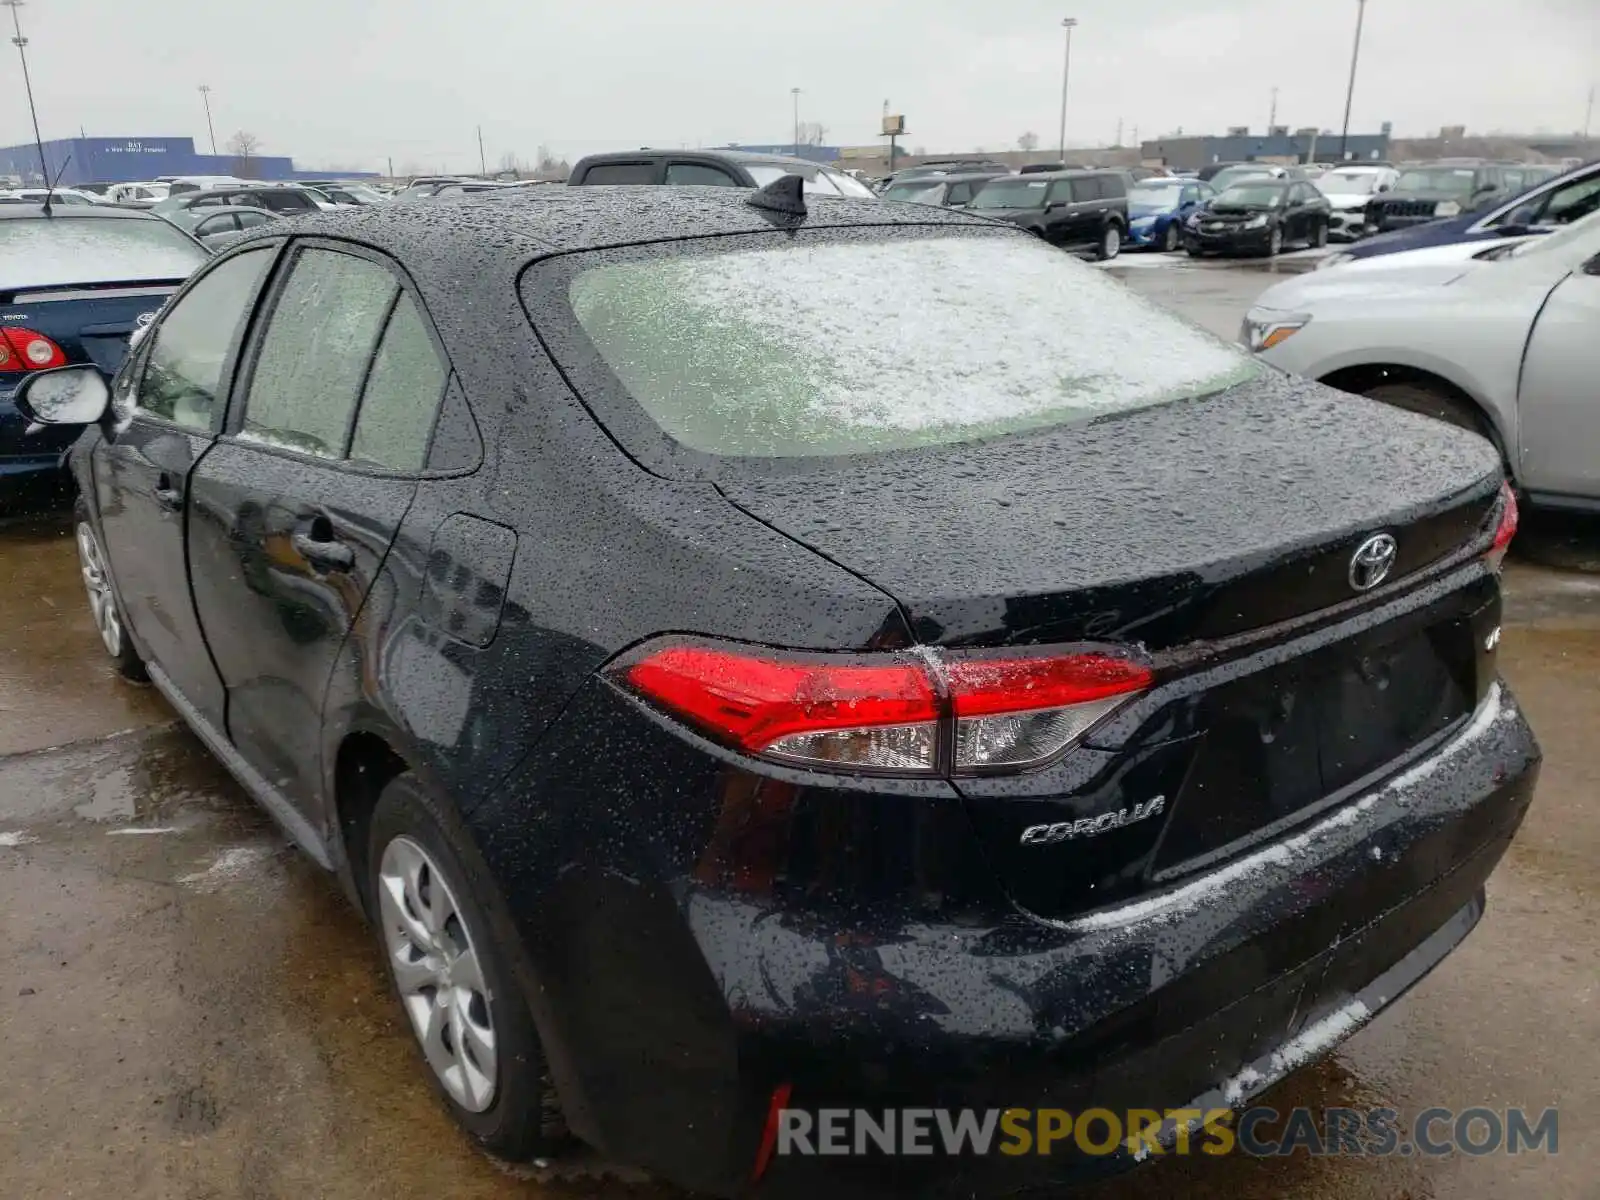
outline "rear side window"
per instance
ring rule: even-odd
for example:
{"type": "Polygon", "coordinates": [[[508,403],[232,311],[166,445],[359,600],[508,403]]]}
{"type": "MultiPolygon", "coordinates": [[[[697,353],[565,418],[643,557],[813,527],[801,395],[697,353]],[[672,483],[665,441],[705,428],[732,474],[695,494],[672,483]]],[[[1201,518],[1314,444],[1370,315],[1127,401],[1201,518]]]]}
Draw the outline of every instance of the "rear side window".
{"type": "Polygon", "coordinates": [[[447,374],[413,298],[402,293],[386,328],[364,390],[348,457],[400,471],[415,471],[423,466],[430,434],[447,374]]]}
{"type": "Polygon", "coordinates": [[[210,259],[204,250],[169,223],[158,218],[41,218],[0,221],[0,291],[89,283],[184,279],[210,259]]]}
{"type": "Polygon", "coordinates": [[[1070,180],[1071,192],[1071,198],[1076,202],[1092,201],[1101,198],[1102,192],[1098,180],[1092,177],[1083,177],[1070,180]]]}
{"type": "Polygon", "coordinates": [[[737,186],[737,181],[727,172],[718,167],[697,163],[674,162],[668,165],[666,176],[666,184],[673,185],[737,186]]]}
{"type": "Polygon", "coordinates": [[[1114,199],[1126,197],[1127,192],[1122,177],[1114,175],[1100,176],[1097,180],[1102,198],[1114,199]]]}
{"type": "MultiPolygon", "coordinates": [[[[834,241],[823,235],[775,245],[767,238],[735,248],[684,245],[593,253],[530,273],[523,285],[529,311],[559,313],[557,298],[528,289],[564,288],[580,341],[566,333],[554,340],[558,355],[603,414],[612,403],[620,439],[641,426],[628,415],[627,399],[677,445],[712,456],[795,457],[860,453],[994,436],[1217,391],[1262,370],[1244,352],[1187,324],[1100,273],[1030,236],[982,234],[834,241]]],[[[659,440],[638,442],[643,456],[660,455],[659,440]]]]}
{"type": "Polygon", "coordinates": [[[270,192],[260,195],[261,205],[271,211],[282,213],[298,213],[316,211],[316,204],[309,196],[298,192],[270,192]]]}
{"type": "Polygon", "coordinates": [[[972,194],[972,184],[968,183],[951,184],[945,202],[951,205],[964,204],[970,201],[972,194]]]}
{"type": "Polygon", "coordinates": [[[323,457],[342,457],[361,386],[399,287],[387,269],[365,258],[315,247],[301,251],[274,307],[253,370],[240,436],[323,457]]]}
{"type": "Polygon", "coordinates": [[[140,410],[191,428],[209,430],[221,382],[221,373],[261,279],[274,256],[274,249],[266,247],[237,255],[218,264],[172,306],[153,333],[154,341],[134,400],[140,410]]]}
{"type": "Polygon", "coordinates": [[[603,163],[589,167],[580,181],[584,184],[604,185],[609,184],[652,184],[656,182],[657,168],[654,162],[636,162],[632,163],[603,163]]]}

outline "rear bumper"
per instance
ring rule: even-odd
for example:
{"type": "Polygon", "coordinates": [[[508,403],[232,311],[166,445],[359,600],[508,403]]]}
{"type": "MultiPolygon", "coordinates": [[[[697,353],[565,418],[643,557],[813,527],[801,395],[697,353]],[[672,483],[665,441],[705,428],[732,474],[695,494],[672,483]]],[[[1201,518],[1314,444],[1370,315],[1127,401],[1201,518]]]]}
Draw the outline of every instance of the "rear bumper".
{"type": "MultiPolygon", "coordinates": [[[[1236,1106],[1348,1034],[1432,968],[1478,920],[1485,881],[1518,828],[1532,795],[1541,756],[1531,732],[1503,684],[1494,686],[1469,721],[1431,755],[1306,827],[1207,873],[1127,904],[1056,923],[941,899],[844,908],[852,881],[817,880],[797,894],[737,885],[704,869],[723,822],[698,806],[698,769],[666,752],[665,778],[602,787],[600,761],[571,796],[536,793],[549,777],[534,762],[527,780],[469,817],[523,933],[534,1008],[573,1129],[614,1159],[642,1165],[688,1187],[731,1196],[747,1191],[773,1089],[789,1084],[792,1108],[1168,1108],[1236,1106]],[[619,855],[615,863],[586,862],[558,851],[548,863],[530,862],[529,845],[562,841],[561,826],[572,821],[611,829],[619,855]],[[656,799],[682,806],[660,853],[628,851],[629,839],[661,818],[656,799]]],[[[761,1195],[987,1194],[1106,1169],[1115,1160],[1063,1158],[775,1158],[760,1186],[761,1195]]],[[[612,726],[633,706],[597,684],[567,714],[590,728],[612,726]]],[[[748,781],[723,765],[711,774],[724,816],[748,781]]],[[[907,821],[960,819],[931,791],[907,821]]],[[[759,792],[731,836],[762,838],[759,792]]]]}

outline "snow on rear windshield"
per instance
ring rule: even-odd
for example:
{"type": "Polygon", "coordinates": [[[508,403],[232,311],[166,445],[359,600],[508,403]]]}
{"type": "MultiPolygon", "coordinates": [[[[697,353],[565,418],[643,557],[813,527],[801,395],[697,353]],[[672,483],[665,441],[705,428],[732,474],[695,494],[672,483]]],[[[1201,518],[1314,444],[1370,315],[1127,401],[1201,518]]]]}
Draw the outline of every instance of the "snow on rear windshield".
{"type": "Polygon", "coordinates": [[[1215,392],[1260,370],[1242,351],[1190,326],[1057,249],[1025,237],[985,236],[802,245],[675,258],[660,257],[589,268],[570,284],[570,304],[581,326],[611,371],[660,428],[683,446],[714,455],[785,457],[858,453],[977,439],[1215,392]]]}
{"type": "Polygon", "coordinates": [[[0,221],[0,291],[89,283],[184,279],[209,258],[207,252],[162,220],[43,218],[0,221]]]}

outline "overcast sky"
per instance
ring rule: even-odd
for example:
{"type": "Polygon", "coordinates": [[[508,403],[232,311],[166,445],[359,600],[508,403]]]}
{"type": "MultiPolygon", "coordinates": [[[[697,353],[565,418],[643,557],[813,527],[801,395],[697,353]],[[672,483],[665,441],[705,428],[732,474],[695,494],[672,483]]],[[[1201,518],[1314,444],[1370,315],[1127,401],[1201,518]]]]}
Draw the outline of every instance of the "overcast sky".
{"type": "MultiPolygon", "coordinates": [[[[791,137],[791,87],[801,87],[801,119],[826,125],[829,144],[873,143],[885,99],[906,116],[912,145],[936,150],[1012,148],[1026,130],[1053,146],[1059,118],[1063,15],[1075,16],[1068,143],[1108,144],[1122,119],[1127,137],[1266,125],[1275,84],[1280,124],[1339,126],[1357,5],[1351,0],[811,0],[798,4],[701,0],[475,0],[460,4],[415,0],[32,0],[22,11],[44,136],[191,136],[206,146],[199,83],[210,83],[219,142],[241,128],[257,135],[263,153],[294,155],[301,166],[381,169],[391,155],[397,170],[476,167],[475,125],[481,123],[490,166],[509,150],[530,160],[541,143],[568,157],[596,149],[786,141],[791,137]]],[[[1600,78],[1600,0],[1369,0],[1352,131],[1370,131],[1390,119],[1401,134],[1427,134],[1442,125],[1573,132],[1583,125],[1586,94],[1600,78]]],[[[0,44],[0,140],[14,144],[29,136],[22,84],[13,49],[0,44]]]]}

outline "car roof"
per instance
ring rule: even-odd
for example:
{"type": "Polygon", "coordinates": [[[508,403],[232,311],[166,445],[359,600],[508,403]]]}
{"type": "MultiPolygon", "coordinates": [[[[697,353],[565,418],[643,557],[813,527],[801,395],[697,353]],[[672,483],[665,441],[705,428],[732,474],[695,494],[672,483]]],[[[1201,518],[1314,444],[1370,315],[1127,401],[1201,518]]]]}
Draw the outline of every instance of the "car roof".
{"type": "MultiPolygon", "coordinates": [[[[82,219],[99,220],[111,219],[160,220],[160,217],[144,209],[124,208],[107,205],[52,207],[49,220],[78,220],[82,219]]],[[[46,219],[42,203],[25,202],[20,204],[8,204],[0,207],[0,219],[20,219],[35,218],[46,219]]]]}
{"type": "Polygon", "coordinates": [[[990,170],[954,172],[946,174],[914,177],[896,181],[892,186],[903,184],[915,184],[929,186],[935,186],[955,182],[969,181],[981,179],[985,180],[1008,177],[1009,171],[990,170]]]}
{"type": "Polygon", "coordinates": [[[1127,175],[1126,169],[1120,168],[1068,168],[1063,170],[1044,172],[1033,172],[1026,175],[1018,175],[1017,178],[1032,181],[1063,179],[1076,177],[1110,175],[1127,175]]]}
{"type": "MultiPolygon", "coordinates": [[[[511,188],[447,198],[429,205],[386,205],[311,214],[296,219],[291,228],[266,226],[249,232],[237,244],[286,236],[324,236],[355,241],[392,255],[416,277],[460,288],[502,271],[509,279],[528,261],[549,255],[637,244],[771,231],[791,227],[784,219],[748,204],[749,190],[701,186],[591,185],[582,187],[511,188]]],[[[999,231],[998,223],[944,209],[809,195],[805,228],[950,226],[999,231]]]]}

